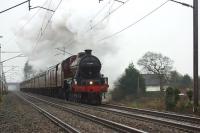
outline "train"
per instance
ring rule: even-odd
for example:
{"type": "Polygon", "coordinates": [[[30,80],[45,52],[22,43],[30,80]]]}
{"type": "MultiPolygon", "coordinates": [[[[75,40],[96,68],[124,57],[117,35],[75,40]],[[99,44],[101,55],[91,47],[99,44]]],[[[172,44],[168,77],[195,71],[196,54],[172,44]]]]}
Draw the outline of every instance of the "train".
{"type": "Polygon", "coordinates": [[[88,49],[87,49],[83,52],[81,52],[76,55],[73,55],[45,71],[35,76],[20,83],[20,90],[24,92],[28,92],[35,93],[52,97],[56,97],[64,99],[71,101],[83,103],[96,105],[100,105],[102,103],[102,99],[105,95],[105,94],[108,90],[109,85],[108,84],[108,78],[104,76],[101,72],[102,65],[100,61],[96,56],[92,55],[92,50],[88,49]]]}

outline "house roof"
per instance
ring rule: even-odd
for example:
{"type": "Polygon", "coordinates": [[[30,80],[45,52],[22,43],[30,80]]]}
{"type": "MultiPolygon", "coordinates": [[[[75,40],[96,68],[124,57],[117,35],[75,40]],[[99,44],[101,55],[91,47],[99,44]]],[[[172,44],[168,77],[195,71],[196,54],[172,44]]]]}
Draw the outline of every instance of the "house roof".
{"type": "Polygon", "coordinates": [[[159,86],[160,85],[160,81],[159,76],[158,74],[142,74],[143,77],[145,81],[146,86],[159,86]]]}

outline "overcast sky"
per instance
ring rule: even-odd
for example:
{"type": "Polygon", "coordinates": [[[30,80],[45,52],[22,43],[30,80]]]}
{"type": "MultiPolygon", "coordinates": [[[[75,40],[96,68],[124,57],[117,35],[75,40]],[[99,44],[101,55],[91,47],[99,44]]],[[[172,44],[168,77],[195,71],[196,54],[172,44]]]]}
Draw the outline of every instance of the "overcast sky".
{"type": "MultiPolygon", "coordinates": [[[[111,11],[120,5],[120,3],[106,0],[98,4],[98,0],[63,0],[63,1],[54,15],[45,33],[44,38],[34,51],[37,54],[32,54],[35,44],[34,36],[39,32],[43,18],[46,13],[46,21],[52,14],[41,10],[40,10],[36,17],[31,17],[36,13],[38,9],[28,11],[28,4],[25,4],[17,8],[1,14],[0,29],[1,29],[0,33],[3,37],[0,41],[2,45],[2,51],[21,51],[28,56],[33,56],[33,64],[38,68],[38,64],[43,65],[43,69],[48,66],[54,65],[56,61],[64,59],[62,55],[52,57],[55,62],[47,61],[50,57],[45,57],[46,53],[42,48],[53,47],[48,49],[48,53],[54,55],[59,52],[53,49],[58,46],[66,46],[69,44],[64,41],[58,41],[59,39],[64,40],[65,35],[69,37],[72,34],[79,41],[67,49],[68,52],[75,54],[86,48],[92,48],[95,55],[99,56],[103,64],[103,73],[113,82],[124,70],[132,61],[139,70],[140,68],[137,64],[138,59],[142,57],[147,51],[157,52],[169,57],[174,61],[174,69],[183,74],[188,74],[192,76],[193,68],[193,58],[192,19],[192,9],[172,2],[169,2],[158,10],[135,25],[119,34],[103,41],[99,41],[99,40],[116,32],[133,23],[166,1],[167,0],[130,0],[101,23],[94,31],[88,32],[83,32],[85,28],[84,25],[86,25],[86,29],[98,22],[111,11]],[[103,8],[105,7],[100,14],[94,18],[95,14],[103,8]],[[20,27],[29,22],[22,30],[20,27]],[[83,44],[79,42],[83,39],[83,44]],[[67,28],[67,32],[63,30],[67,28]],[[90,37],[92,41],[89,43],[90,37]],[[54,44],[47,45],[52,42],[54,44]],[[62,28],[63,25],[66,28],[62,28]],[[47,64],[45,67],[44,63],[47,64]]],[[[14,71],[7,72],[7,81],[21,81],[23,78],[22,69],[17,67],[14,71]]],[[[4,63],[4,71],[11,69],[5,66],[18,66],[23,67],[27,58],[17,58],[4,63]]],[[[1,0],[0,5],[0,11],[18,3],[23,2],[23,0],[16,0],[11,1],[1,0]]],[[[48,0],[44,7],[55,9],[59,1],[53,0],[48,0]]],[[[42,5],[46,0],[32,0],[31,3],[32,6],[42,5]]],[[[4,60],[17,54],[2,54],[2,60],[4,60]]],[[[179,1],[192,4],[192,0],[179,0],[179,1]]],[[[66,58],[69,55],[65,55],[66,58]]]]}

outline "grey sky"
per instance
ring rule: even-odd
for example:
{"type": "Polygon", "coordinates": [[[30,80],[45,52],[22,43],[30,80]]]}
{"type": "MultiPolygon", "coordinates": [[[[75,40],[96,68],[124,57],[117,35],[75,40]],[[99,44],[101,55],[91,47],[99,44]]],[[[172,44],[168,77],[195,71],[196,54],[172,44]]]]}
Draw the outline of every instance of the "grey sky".
{"type": "MultiPolygon", "coordinates": [[[[179,5],[172,2],[169,2],[154,13],[143,20],[134,26],[123,32],[107,40],[105,40],[109,46],[104,46],[107,50],[104,55],[103,48],[98,49],[94,46],[94,54],[99,55],[103,63],[103,72],[113,81],[122,73],[125,67],[127,67],[130,62],[134,63],[138,69],[137,60],[142,57],[145,52],[149,51],[158,52],[171,58],[174,62],[174,69],[184,74],[187,73],[192,76],[192,48],[193,44],[192,37],[192,9],[190,8],[179,5]]],[[[92,37],[95,41],[118,31],[139,19],[153,9],[157,7],[166,0],[131,0],[110,16],[103,24],[105,34],[100,33],[96,37],[93,33],[92,37]]],[[[80,27],[88,21],[87,18],[90,18],[110,0],[106,0],[99,4],[97,0],[84,0],[86,1],[78,0],[62,0],[64,1],[55,14],[52,20],[52,23],[57,26],[64,21],[62,17],[69,17],[74,21],[70,21],[67,24],[68,28],[72,31],[80,32],[82,38],[83,32],[75,28],[80,27]],[[66,9],[70,7],[63,7],[68,1],[73,8],[66,9]],[[72,14],[69,14],[70,10],[72,14]]],[[[0,35],[4,36],[0,41],[2,44],[2,51],[19,51],[21,50],[16,43],[16,38],[14,34],[20,25],[28,20],[36,11],[28,12],[28,4],[24,5],[0,15],[1,15],[0,28],[1,30],[0,35]]],[[[37,23],[42,23],[36,16],[25,28],[30,28],[33,33],[26,33],[27,35],[37,32],[37,23]]],[[[24,0],[19,0],[11,1],[1,0],[0,9],[1,10],[21,2],[24,0]]],[[[17,58],[4,64],[6,65],[16,65],[23,66],[26,59],[24,58],[17,58]]],[[[14,79],[8,79],[9,81],[22,80],[22,72],[20,72],[15,75],[13,75],[14,79]]],[[[32,5],[40,5],[46,0],[32,0],[32,5]]],[[[85,48],[83,47],[71,50],[67,51],[76,53],[85,48]]],[[[99,18],[96,18],[96,22],[105,16],[106,11],[98,15],[99,18]]],[[[3,54],[2,56],[3,60],[14,55],[8,54],[3,54]]],[[[120,5],[115,2],[112,6],[111,10],[120,5]]],[[[179,0],[191,4],[192,4],[192,0],[179,0]]],[[[32,48],[33,44],[26,44],[29,49],[32,48]]],[[[90,38],[90,33],[86,34],[86,38],[90,38]]],[[[53,8],[58,4],[53,0],[54,4],[53,8]]],[[[4,71],[8,70],[10,68],[4,68],[4,71]]],[[[25,50],[27,52],[31,52],[31,50],[25,50]]],[[[88,48],[89,44],[84,46],[88,48]]],[[[51,65],[49,61],[47,65],[51,65]]],[[[60,59],[64,57],[57,57],[60,59]]],[[[19,46],[25,46],[24,44],[19,46]]],[[[39,45],[39,47],[43,45],[39,45]]]]}

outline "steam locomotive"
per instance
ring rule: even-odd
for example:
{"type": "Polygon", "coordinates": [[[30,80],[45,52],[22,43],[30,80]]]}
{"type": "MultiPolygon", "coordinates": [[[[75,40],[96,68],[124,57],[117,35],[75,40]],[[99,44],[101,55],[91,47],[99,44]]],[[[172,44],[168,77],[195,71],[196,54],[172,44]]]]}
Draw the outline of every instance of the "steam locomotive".
{"type": "Polygon", "coordinates": [[[29,92],[36,93],[53,97],[57,97],[72,101],[90,104],[94,104],[97,105],[101,104],[103,95],[107,92],[109,86],[108,83],[108,78],[103,76],[105,75],[100,73],[101,68],[101,64],[100,60],[96,57],[91,54],[92,50],[85,50],[85,52],[81,52],[76,55],[71,56],[65,60],[58,64],[50,68],[46,71],[40,74],[20,83],[20,90],[25,92],[29,92]]]}

